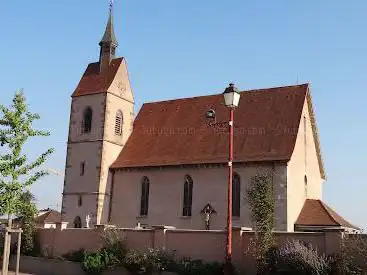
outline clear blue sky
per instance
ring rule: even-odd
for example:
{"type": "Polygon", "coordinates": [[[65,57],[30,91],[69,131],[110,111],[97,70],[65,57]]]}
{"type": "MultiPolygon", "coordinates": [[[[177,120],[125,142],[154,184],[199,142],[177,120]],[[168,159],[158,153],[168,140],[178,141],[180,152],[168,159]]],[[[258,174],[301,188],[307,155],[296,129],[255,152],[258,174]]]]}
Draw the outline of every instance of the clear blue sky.
{"type": "MultiPolygon", "coordinates": [[[[350,221],[367,228],[367,183],[366,179],[367,133],[367,84],[366,80],[367,66],[367,0],[346,1],[316,0],[304,1],[284,0],[274,1],[170,0],[115,0],[115,20],[116,34],[120,43],[118,54],[127,57],[132,84],[136,98],[136,113],[143,102],[210,94],[222,91],[229,81],[234,81],[242,89],[258,88],[310,82],[328,180],[324,186],[324,200],[350,221]]],[[[36,126],[52,131],[52,136],[41,142],[32,142],[27,150],[32,156],[41,152],[50,145],[57,149],[47,166],[63,171],[64,167],[71,95],[88,63],[97,60],[99,52],[98,43],[104,31],[108,10],[108,0],[91,1],[87,0],[37,1],[5,0],[0,2],[0,79],[1,103],[9,103],[16,89],[23,88],[33,111],[40,112],[42,119],[36,126]]],[[[63,178],[50,175],[32,187],[41,207],[56,206],[61,200],[63,178]]]]}

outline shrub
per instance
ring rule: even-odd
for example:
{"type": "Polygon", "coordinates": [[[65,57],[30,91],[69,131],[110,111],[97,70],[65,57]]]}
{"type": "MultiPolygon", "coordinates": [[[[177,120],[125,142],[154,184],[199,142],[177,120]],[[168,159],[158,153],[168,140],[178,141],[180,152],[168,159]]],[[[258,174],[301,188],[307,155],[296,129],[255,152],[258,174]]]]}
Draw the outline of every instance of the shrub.
{"type": "Polygon", "coordinates": [[[331,274],[340,275],[357,275],[366,273],[367,265],[367,239],[363,238],[363,236],[358,234],[353,235],[345,235],[340,249],[333,257],[331,264],[332,270],[331,274]]]}
{"type": "Polygon", "coordinates": [[[144,272],[148,271],[148,259],[146,254],[143,254],[135,250],[128,250],[125,256],[124,263],[125,267],[129,269],[131,271],[139,271],[144,272]]]}
{"type": "Polygon", "coordinates": [[[85,254],[84,260],[82,264],[82,267],[85,272],[89,274],[100,274],[107,268],[108,264],[108,259],[105,254],[104,252],[99,251],[97,252],[93,252],[85,254]]]}
{"type": "Polygon", "coordinates": [[[108,254],[109,260],[109,266],[118,266],[123,264],[126,252],[127,252],[125,241],[121,236],[118,230],[112,229],[108,229],[103,233],[102,237],[104,242],[104,246],[102,250],[103,252],[108,254]]]}
{"type": "Polygon", "coordinates": [[[124,263],[125,267],[134,272],[140,272],[145,273],[149,272],[158,271],[171,270],[174,262],[174,253],[163,249],[150,249],[146,252],[141,252],[134,250],[130,250],[126,253],[124,263]]]}
{"type": "Polygon", "coordinates": [[[174,271],[178,273],[180,275],[218,275],[222,274],[222,267],[219,263],[213,262],[215,263],[205,263],[200,260],[190,260],[189,258],[185,258],[175,264],[174,271]]]}
{"type": "Polygon", "coordinates": [[[274,252],[272,255],[274,259],[269,261],[274,265],[270,268],[272,274],[281,274],[288,275],[286,274],[309,275],[328,275],[330,270],[329,265],[329,260],[324,255],[320,255],[317,251],[303,244],[298,241],[293,240],[286,243],[286,244],[274,252]]]}
{"type": "Polygon", "coordinates": [[[74,262],[83,262],[86,254],[86,252],[83,248],[81,249],[67,253],[61,256],[67,260],[74,262]]]}
{"type": "MultiPolygon", "coordinates": [[[[36,231],[34,231],[33,234],[33,240],[31,249],[24,251],[24,255],[29,256],[37,257],[42,256],[42,251],[38,235],[36,231]]],[[[22,237],[23,239],[23,236],[22,237]]]]}
{"type": "Polygon", "coordinates": [[[252,251],[257,263],[257,273],[263,274],[266,263],[265,256],[274,244],[273,230],[274,226],[274,216],[275,206],[272,181],[272,175],[270,174],[259,171],[256,176],[252,177],[250,186],[247,192],[247,197],[250,209],[251,217],[254,226],[255,234],[252,247],[252,251]]]}
{"type": "Polygon", "coordinates": [[[22,227],[23,233],[22,231],[21,242],[21,251],[22,255],[25,255],[30,256],[33,254],[35,245],[35,237],[36,233],[35,231],[34,224],[32,223],[23,223],[22,227]]]}

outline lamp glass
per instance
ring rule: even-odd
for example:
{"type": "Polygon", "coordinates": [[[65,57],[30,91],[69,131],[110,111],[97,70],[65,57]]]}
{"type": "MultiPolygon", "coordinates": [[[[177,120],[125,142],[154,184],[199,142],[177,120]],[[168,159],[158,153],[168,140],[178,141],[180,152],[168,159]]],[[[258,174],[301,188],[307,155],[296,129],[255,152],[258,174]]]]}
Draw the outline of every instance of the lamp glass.
{"type": "Polygon", "coordinates": [[[240,95],[240,93],[234,91],[232,92],[224,93],[224,97],[225,105],[228,107],[235,108],[233,107],[238,107],[239,103],[240,95]]]}

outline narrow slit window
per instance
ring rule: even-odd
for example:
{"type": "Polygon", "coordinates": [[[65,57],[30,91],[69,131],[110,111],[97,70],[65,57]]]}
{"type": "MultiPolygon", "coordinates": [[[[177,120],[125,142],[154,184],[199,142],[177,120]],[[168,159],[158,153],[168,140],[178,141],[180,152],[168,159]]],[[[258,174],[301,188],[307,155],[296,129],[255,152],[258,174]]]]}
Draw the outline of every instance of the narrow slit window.
{"type": "Polygon", "coordinates": [[[150,182],[148,178],[149,177],[143,177],[141,184],[141,201],[140,214],[141,216],[145,216],[148,215],[149,199],[149,192],[150,182]]]}
{"type": "Polygon", "coordinates": [[[234,173],[232,181],[232,213],[234,217],[240,217],[240,212],[241,204],[240,206],[241,190],[241,183],[240,176],[236,173],[234,173]]]}
{"type": "Polygon", "coordinates": [[[78,197],[78,207],[81,207],[83,202],[82,200],[82,196],[80,194],[78,197]]]}
{"type": "Polygon", "coordinates": [[[183,216],[188,217],[190,217],[192,214],[192,206],[193,188],[193,182],[192,178],[188,175],[186,176],[185,177],[184,188],[183,207],[183,216]]]}
{"type": "Polygon", "coordinates": [[[85,162],[81,162],[80,167],[80,176],[83,176],[85,172],[85,162]]]}
{"type": "Polygon", "coordinates": [[[308,180],[306,174],[304,177],[304,188],[305,196],[307,199],[308,191],[308,180]]]}

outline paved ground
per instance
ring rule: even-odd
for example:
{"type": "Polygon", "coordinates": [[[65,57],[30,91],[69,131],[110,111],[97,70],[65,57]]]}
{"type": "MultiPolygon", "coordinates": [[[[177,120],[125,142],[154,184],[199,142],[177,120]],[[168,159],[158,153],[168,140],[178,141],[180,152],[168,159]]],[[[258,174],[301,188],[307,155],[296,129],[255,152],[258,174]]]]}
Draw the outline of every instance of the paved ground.
{"type": "MultiPolygon", "coordinates": [[[[36,274],[22,273],[20,271],[19,275],[34,275],[36,274]]],[[[15,275],[15,272],[10,271],[9,270],[8,275],[15,275]]],[[[0,272],[0,275],[2,274],[1,270],[0,272]]]]}

